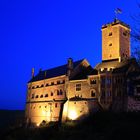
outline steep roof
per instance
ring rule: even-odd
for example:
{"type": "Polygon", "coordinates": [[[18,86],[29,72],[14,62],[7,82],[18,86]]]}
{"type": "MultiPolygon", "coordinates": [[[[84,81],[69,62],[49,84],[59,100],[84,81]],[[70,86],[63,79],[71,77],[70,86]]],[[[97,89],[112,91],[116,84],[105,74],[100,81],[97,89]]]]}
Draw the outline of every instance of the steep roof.
{"type": "MultiPolygon", "coordinates": [[[[47,70],[41,71],[34,77],[31,79],[28,83],[42,80],[51,78],[63,75],[65,75],[67,71],[67,64],[53,68],[47,70]]],[[[74,68],[78,66],[84,59],[80,59],[82,60],[76,61],[74,62],[73,65],[74,68]]]]}
{"type": "Polygon", "coordinates": [[[87,67],[80,68],[82,69],[78,72],[80,73],[78,73],[73,77],[69,79],[71,80],[76,80],[87,79],[88,74],[89,75],[93,75],[98,74],[97,70],[93,69],[90,65],[87,67]]]}

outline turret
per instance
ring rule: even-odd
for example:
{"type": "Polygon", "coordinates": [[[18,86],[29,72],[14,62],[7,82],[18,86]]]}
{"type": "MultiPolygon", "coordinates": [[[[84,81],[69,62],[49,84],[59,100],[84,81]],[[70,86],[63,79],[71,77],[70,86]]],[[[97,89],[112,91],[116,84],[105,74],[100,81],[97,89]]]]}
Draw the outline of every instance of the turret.
{"type": "Polygon", "coordinates": [[[67,76],[69,77],[71,74],[73,70],[73,59],[71,58],[68,59],[67,68],[67,76]]]}

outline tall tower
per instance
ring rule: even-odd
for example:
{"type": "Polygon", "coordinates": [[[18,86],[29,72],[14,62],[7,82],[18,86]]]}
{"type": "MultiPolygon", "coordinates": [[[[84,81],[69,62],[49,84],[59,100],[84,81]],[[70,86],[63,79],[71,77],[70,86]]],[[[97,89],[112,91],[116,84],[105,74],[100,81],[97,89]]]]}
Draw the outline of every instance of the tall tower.
{"type": "Polygon", "coordinates": [[[120,21],[115,19],[112,23],[103,25],[102,28],[102,61],[115,60],[124,61],[122,60],[126,59],[130,58],[130,29],[129,25],[126,24],[120,21]]]}

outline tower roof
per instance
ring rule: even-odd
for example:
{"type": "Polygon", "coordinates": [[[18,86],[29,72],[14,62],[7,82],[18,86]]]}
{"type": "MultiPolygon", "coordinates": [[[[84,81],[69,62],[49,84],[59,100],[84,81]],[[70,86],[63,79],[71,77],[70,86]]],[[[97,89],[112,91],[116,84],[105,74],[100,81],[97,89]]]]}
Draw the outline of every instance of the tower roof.
{"type": "Polygon", "coordinates": [[[122,21],[117,19],[116,21],[116,18],[113,22],[102,25],[102,29],[107,28],[109,26],[107,25],[112,25],[113,26],[119,24],[120,24],[130,29],[130,26],[122,21]]]}

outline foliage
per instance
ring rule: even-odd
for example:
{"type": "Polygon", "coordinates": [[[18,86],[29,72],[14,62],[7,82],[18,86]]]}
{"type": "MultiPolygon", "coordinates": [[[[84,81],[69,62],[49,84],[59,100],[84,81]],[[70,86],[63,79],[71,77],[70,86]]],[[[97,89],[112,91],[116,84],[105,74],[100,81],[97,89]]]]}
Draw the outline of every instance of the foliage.
{"type": "MultiPolygon", "coordinates": [[[[131,36],[132,36],[133,45],[132,56],[136,58],[139,64],[140,64],[140,12],[137,14],[132,16],[133,22],[134,20],[134,25],[131,36]]],[[[139,9],[140,8],[140,4],[138,4],[139,9]]]]}

